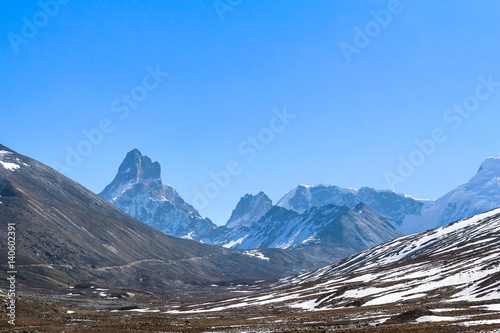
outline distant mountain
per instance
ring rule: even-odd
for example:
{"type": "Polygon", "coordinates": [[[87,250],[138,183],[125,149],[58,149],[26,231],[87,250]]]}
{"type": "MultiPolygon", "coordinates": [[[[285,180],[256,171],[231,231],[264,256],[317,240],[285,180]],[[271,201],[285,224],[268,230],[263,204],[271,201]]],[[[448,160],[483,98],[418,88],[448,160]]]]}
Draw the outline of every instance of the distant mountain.
{"type": "Polygon", "coordinates": [[[303,249],[312,246],[323,254],[327,253],[333,260],[398,236],[395,230],[389,230],[382,220],[390,222],[395,228],[404,233],[411,233],[430,229],[486,211],[500,206],[500,158],[489,158],[483,163],[478,172],[470,181],[436,200],[423,200],[386,190],[377,190],[366,187],[358,189],[343,188],[333,185],[299,186],[287,194],[274,207],[270,198],[263,191],[255,195],[247,194],[241,198],[225,226],[216,227],[209,219],[203,219],[197,211],[183,200],[172,187],[162,184],[159,164],[142,155],[138,150],[132,150],[124,160],[115,179],[100,195],[104,198],[132,216],[159,230],[174,236],[188,238],[229,248],[247,249],[256,248],[272,248],[303,249]],[[370,225],[368,220],[372,219],[370,228],[358,228],[351,234],[343,234],[344,241],[337,239],[333,244],[325,231],[340,220],[350,220],[353,225],[358,225],[360,216],[365,226],[370,225]],[[354,218],[351,211],[360,204],[364,213],[354,218]],[[324,251],[329,247],[336,251],[324,251]],[[346,215],[340,219],[341,214],[346,215]]]}
{"type": "Polygon", "coordinates": [[[292,210],[301,213],[315,206],[323,206],[331,204],[339,206],[345,205],[351,207],[362,202],[389,221],[398,229],[404,233],[408,234],[434,228],[496,208],[500,206],[500,157],[493,157],[485,160],[474,177],[470,180],[436,200],[421,200],[405,195],[386,190],[377,190],[366,187],[358,189],[348,189],[330,185],[320,185],[312,186],[300,185],[278,201],[277,206],[292,210]]]}
{"type": "Polygon", "coordinates": [[[256,195],[247,194],[241,198],[225,226],[216,227],[210,220],[202,218],[196,210],[182,199],[172,187],[163,184],[160,175],[160,165],[135,149],[129,152],[119,168],[117,176],[99,195],[131,216],[167,234],[178,237],[188,238],[227,248],[248,249],[278,248],[295,250],[305,256],[312,262],[318,261],[327,264],[361,250],[401,235],[381,217],[364,205],[360,205],[353,210],[346,206],[337,206],[311,207],[302,214],[280,207],[273,206],[272,201],[265,193],[260,192],[256,195]]]}
{"type": "Polygon", "coordinates": [[[231,229],[237,227],[244,227],[248,226],[253,222],[258,220],[268,212],[273,206],[272,201],[265,193],[261,192],[254,196],[250,194],[246,194],[245,196],[241,198],[236,207],[233,211],[230,218],[226,224],[226,228],[231,229]]]}
{"type": "Polygon", "coordinates": [[[263,248],[276,248],[289,249],[309,254],[314,254],[315,257],[331,262],[402,235],[388,222],[362,203],[351,209],[345,205],[341,207],[332,205],[310,208],[302,214],[276,206],[270,209],[264,216],[250,224],[233,228],[216,241],[215,244],[240,249],[263,248]]]}
{"type": "Polygon", "coordinates": [[[354,207],[360,203],[364,203],[390,222],[397,227],[401,225],[407,215],[419,215],[423,206],[423,202],[408,196],[385,190],[376,190],[371,188],[365,187],[359,189],[342,188],[335,185],[322,185],[312,186],[300,185],[296,188],[284,196],[277,204],[278,206],[301,213],[312,207],[330,205],[354,207]]]}
{"type": "Polygon", "coordinates": [[[405,233],[410,233],[434,228],[496,208],[500,207],[500,157],[492,157],[487,159],[483,162],[475,176],[471,178],[468,182],[459,186],[435,201],[422,201],[423,205],[421,212],[418,216],[408,216],[399,228],[405,233]]]}
{"type": "MultiPolygon", "coordinates": [[[[153,292],[158,295],[187,298],[190,290],[198,294],[209,289],[211,284],[250,283],[256,280],[274,278],[299,273],[319,265],[317,259],[300,257],[298,253],[276,249],[265,249],[257,251],[243,251],[212,246],[193,241],[169,236],[129,216],[82,186],[47,166],[0,145],[0,225],[15,224],[16,233],[16,260],[18,289],[25,291],[33,290],[44,293],[67,293],[67,286],[78,284],[111,286],[115,288],[125,288],[137,296],[137,290],[153,292]]],[[[129,179],[140,194],[145,188],[159,190],[153,195],[167,195],[158,181],[159,166],[140,156],[136,150],[129,154],[116,179],[116,185],[126,184],[129,179]]],[[[108,188],[107,192],[119,194],[128,186],[108,188]]],[[[4,237],[0,237],[0,248],[7,249],[7,238],[4,232],[4,237]]],[[[7,251],[0,251],[0,261],[7,263],[7,251]]],[[[5,276],[8,269],[6,264],[1,264],[0,271],[5,276]]],[[[1,279],[0,288],[6,288],[7,280],[1,279]]],[[[222,289],[216,289],[219,295],[222,289]]]]}
{"type": "Polygon", "coordinates": [[[128,153],[119,168],[115,179],[98,195],[133,217],[160,231],[172,236],[202,241],[203,235],[216,228],[215,224],[208,219],[203,219],[197,210],[181,198],[175,189],[168,185],[163,184],[161,178],[161,168],[158,162],[153,163],[149,157],[142,155],[139,150],[135,149],[128,153]]]}

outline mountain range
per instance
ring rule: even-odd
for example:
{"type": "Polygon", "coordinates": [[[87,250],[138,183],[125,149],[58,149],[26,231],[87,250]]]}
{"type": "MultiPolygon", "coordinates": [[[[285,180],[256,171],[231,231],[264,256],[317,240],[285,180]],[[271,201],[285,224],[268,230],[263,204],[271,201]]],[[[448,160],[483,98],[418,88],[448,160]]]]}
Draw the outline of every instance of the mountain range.
{"type": "Polygon", "coordinates": [[[378,190],[367,187],[353,189],[324,184],[314,186],[300,185],[285,195],[274,206],[271,199],[262,191],[256,195],[246,194],[241,198],[226,225],[217,227],[208,219],[203,219],[194,207],[185,202],[171,186],[161,184],[160,165],[135,149],[128,153],[115,178],[99,195],[128,214],[149,225],[170,235],[192,239],[229,248],[247,249],[264,248],[304,249],[309,246],[320,252],[323,258],[337,259],[399,236],[438,227],[454,221],[472,216],[500,206],[500,158],[491,157],[485,160],[474,177],[469,181],[436,200],[424,200],[387,190],[378,190]],[[336,238],[334,242],[329,234],[334,233],[336,238]],[[393,228],[388,227],[388,221],[393,228]]]}
{"type": "Polygon", "coordinates": [[[389,221],[399,230],[406,234],[427,230],[434,228],[496,208],[500,206],[500,157],[491,157],[484,161],[475,175],[468,181],[435,200],[426,200],[416,199],[410,196],[386,190],[377,190],[366,187],[358,189],[346,189],[331,185],[299,186],[284,196],[276,205],[299,212],[314,206],[322,206],[330,204],[351,206],[363,202],[389,221]]]}
{"type": "Polygon", "coordinates": [[[288,249],[307,257],[314,258],[326,264],[365,249],[402,235],[388,222],[369,207],[360,202],[353,206],[328,204],[320,206],[312,206],[299,212],[279,206],[273,206],[272,200],[262,191],[256,195],[247,194],[241,198],[225,226],[216,227],[210,220],[202,218],[196,210],[182,199],[172,187],[163,184],[160,175],[160,165],[135,149],[128,153],[119,168],[116,178],[98,195],[128,214],[152,227],[173,236],[192,239],[226,248],[249,249],[275,248],[288,249]]]}

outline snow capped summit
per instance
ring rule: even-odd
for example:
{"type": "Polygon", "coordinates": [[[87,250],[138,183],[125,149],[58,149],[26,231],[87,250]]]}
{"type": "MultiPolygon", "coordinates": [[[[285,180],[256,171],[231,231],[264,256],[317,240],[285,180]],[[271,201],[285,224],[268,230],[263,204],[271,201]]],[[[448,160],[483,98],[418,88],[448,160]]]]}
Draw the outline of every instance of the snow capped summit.
{"type": "Polygon", "coordinates": [[[425,202],[420,215],[418,216],[409,216],[400,227],[403,232],[408,233],[439,227],[451,222],[470,217],[495,208],[500,207],[500,157],[492,157],[485,160],[480,167],[477,173],[467,182],[459,186],[438,199],[434,201],[425,202]]]}
{"type": "Polygon", "coordinates": [[[120,166],[117,177],[126,177],[135,178],[136,180],[145,179],[143,180],[152,179],[159,179],[161,176],[161,168],[159,162],[154,162],[148,157],[142,155],[138,149],[134,149],[126,155],[125,159],[120,166]]]}
{"type": "Polygon", "coordinates": [[[279,206],[274,206],[258,220],[246,225],[239,225],[229,230],[217,240],[214,244],[240,249],[263,248],[278,248],[294,250],[314,257],[328,263],[367,248],[402,235],[388,222],[363,203],[360,203],[354,207],[327,205],[319,207],[315,206],[310,208],[301,214],[279,206]]]}
{"type": "Polygon", "coordinates": [[[313,206],[335,205],[352,207],[362,202],[386,219],[402,232],[408,234],[426,230],[445,225],[445,224],[473,216],[500,206],[500,157],[490,157],[483,162],[475,176],[470,179],[467,183],[463,184],[436,200],[420,200],[407,195],[401,194],[386,190],[377,190],[367,187],[363,187],[359,189],[343,188],[332,185],[323,185],[310,186],[300,185],[282,198],[276,205],[302,213],[313,206]]]}
{"type": "Polygon", "coordinates": [[[497,187],[500,180],[500,157],[490,157],[483,162],[475,176],[468,182],[469,186],[488,185],[491,189],[491,186],[497,187]]]}
{"type": "Polygon", "coordinates": [[[363,187],[359,189],[343,188],[332,185],[320,184],[322,185],[310,186],[300,185],[282,198],[276,205],[302,213],[313,206],[323,206],[331,204],[339,206],[344,206],[353,207],[363,202],[389,221],[395,226],[399,226],[403,221],[407,215],[414,215],[419,213],[423,205],[422,202],[411,197],[386,190],[377,190],[367,187],[363,187]]]}
{"type": "Polygon", "coordinates": [[[216,227],[209,219],[203,219],[196,210],[182,199],[176,190],[169,185],[163,185],[161,178],[161,168],[159,162],[154,162],[148,157],[143,155],[137,148],[128,153],[119,168],[115,179],[98,195],[133,217],[161,231],[173,236],[201,240],[202,236],[216,227]]]}
{"type": "Polygon", "coordinates": [[[272,201],[264,192],[260,192],[256,195],[247,194],[241,198],[236,207],[233,211],[230,218],[226,224],[226,228],[231,229],[237,226],[247,226],[253,222],[258,220],[272,208],[272,201]]]}

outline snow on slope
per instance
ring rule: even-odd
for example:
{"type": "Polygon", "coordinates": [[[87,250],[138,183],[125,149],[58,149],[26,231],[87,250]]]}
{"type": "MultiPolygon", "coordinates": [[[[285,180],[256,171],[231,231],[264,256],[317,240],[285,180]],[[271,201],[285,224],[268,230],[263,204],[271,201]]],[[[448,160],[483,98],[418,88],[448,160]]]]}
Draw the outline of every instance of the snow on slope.
{"type": "Polygon", "coordinates": [[[276,248],[308,251],[316,257],[324,257],[326,262],[332,262],[357,252],[403,235],[389,223],[378,215],[365,205],[361,204],[352,209],[331,205],[320,207],[314,207],[301,214],[281,207],[275,206],[259,220],[247,226],[232,228],[215,243],[227,247],[232,247],[240,249],[265,248],[276,248]]]}
{"type": "Polygon", "coordinates": [[[14,155],[10,152],[5,150],[0,150],[0,166],[7,170],[12,171],[18,170],[21,166],[22,165],[30,167],[29,166],[29,165],[25,163],[22,162],[19,158],[15,158],[8,155],[14,155]]]}
{"type": "Polygon", "coordinates": [[[494,310],[500,302],[500,208],[440,228],[399,238],[364,251],[321,269],[294,277],[282,279],[269,290],[265,290],[260,293],[221,302],[216,302],[192,307],[191,312],[221,311],[244,305],[245,307],[266,305],[275,303],[285,307],[312,310],[339,309],[349,307],[363,307],[394,304],[403,304],[409,301],[426,302],[433,304],[460,302],[492,302],[494,310]]]}
{"type": "Polygon", "coordinates": [[[445,225],[450,222],[476,215],[495,208],[500,207],[500,157],[492,157],[487,159],[483,162],[475,176],[466,183],[449,192],[442,197],[434,201],[424,204],[422,211],[420,216],[408,216],[402,224],[400,228],[404,233],[409,233],[416,230],[415,226],[422,226],[418,231],[445,225]]]}

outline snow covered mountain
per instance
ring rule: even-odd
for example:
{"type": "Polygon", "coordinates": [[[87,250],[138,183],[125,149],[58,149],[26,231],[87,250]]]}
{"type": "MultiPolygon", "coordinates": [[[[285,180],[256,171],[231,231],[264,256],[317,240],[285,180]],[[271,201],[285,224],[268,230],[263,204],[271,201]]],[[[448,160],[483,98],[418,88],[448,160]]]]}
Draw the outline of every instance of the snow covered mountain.
{"type": "Polygon", "coordinates": [[[423,202],[408,196],[390,191],[382,190],[376,190],[371,188],[365,187],[359,189],[341,188],[337,186],[321,184],[323,185],[312,186],[300,185],[296,188],[284,196],[277,204],[278,206],[301,213],[315,206],[335,205],[353,207],[362,202],[370,207],[397,227],[401,225],[407,215],[416,215],[420,213],[423,206],[423,202]]]}
{"type": "Polygon", "coordinates": [[[245,196],[241,198],[236,207],[233,211],[230,218],[226,224],[226,228],[231,229],[237,227],[244,227],[248,226],[253,222],[258,220],[268,212],[273,206],[272,201],[265,193],[261,192],[254,196],[250,194],[246,194],[245,196]]]}
{"type": "Polygon", "coordinates": [[[137,149],[128,153],[112,183],[99,195],[132,216],[170,235],[192,239],[229,248],[245,249],[270,247],[288,249],[303,249],[310,246],[318,249],[317,244],[321,244],[319,251],[324,254],[327,247],[336,248],[336,253],[326,251],[333,258],[339,258],[399,236],[395,230],[388,229],[385,220],[389,221],[396,229],[407,234],[427,230],[478,214],[500,206],[500,158],[489,158],[482,164],[477,173],[470,181],[458,187],[437,200],[420,200],[403,194],[365,187],[358,189],[346,189],[331,185],[299,186],[287,194],[274,207],[270,198],[262,192],[255,195],[248,194],[241,198],[225,226],[217,227],[208,219],[203,219],[195,209],[183,200],[171,186],[163,185],[160,176],[160,165],[141,154],[137,149]],[[345,239],[332,241],[325,230],[341,235],[345,239]],[[348,220],[356,228],[350,229],[340,222],[348,220]],[[362,213],[353,215],[360,206],[362,213]]]}
{"type": "Polygon", "coordinates": [[[277,206],[272,207],[263,217],[253,223],[243,226],[238,226],[229,230],[218,239],[215,244],[238,249],[267,248],[276,248],[289,249],[308,253],[329,263],[370,247],[403,235],[388,222],[362,203],[351,209],[346,206],[337,206],[331,205],[310,208],[302,214],[277,206]]]}
{"type": "Polygon", "coordinates": [[[208,219],[203,219],[196,209],[182,199],[174,188],[163,184],[161,178],[161,168],[158,162],[153,163],[149,157],[143,156],[139,150],[135,149],[128,153],[119,168],[115,179],[98,195],[131,216],[166,234],[178,237],[198,240],[202,240],[202,236],[216,228],[215,224],[208,219]]]}
{"type": "Polygon", "coordinates": [[[377,190],[366,187],[358,189],[348,189],[330,185],[324,185],[310,186],[300,185],[282,198],[276,205],[301,213],[315,206],[322,206],[331,204],[339,206],[345,205],[351,207],[363,202],[391,223],[402,232],[408,234],[434,228],[496,208],[500,206],[500,157],[493,157],[485,160],[474,177],[469,181],[453,190],[436,200],[421,200],[405,195],[386,190],[377,190]]]}
{"type": "Polygon", "coordinates": [[[423,202],[422,210],[419,216],[408,216],[399,228],[405,233],[410,233],[442,226],[448,223],[476,215],[489,210],[500,207],[500,157],[492,157],[487,159],[483,162],[475,176],[471,178],[468,182],[459,186],[435,201],[431,201],[423,202]]]}

